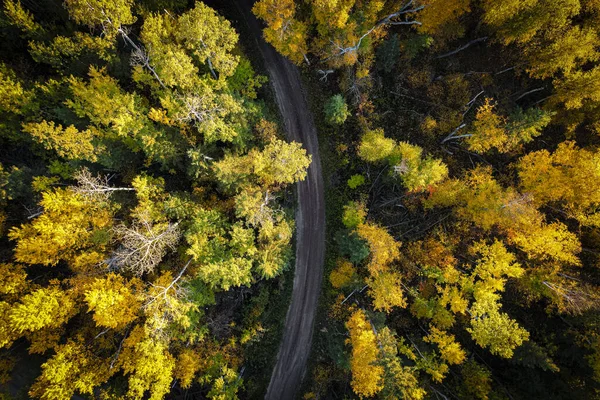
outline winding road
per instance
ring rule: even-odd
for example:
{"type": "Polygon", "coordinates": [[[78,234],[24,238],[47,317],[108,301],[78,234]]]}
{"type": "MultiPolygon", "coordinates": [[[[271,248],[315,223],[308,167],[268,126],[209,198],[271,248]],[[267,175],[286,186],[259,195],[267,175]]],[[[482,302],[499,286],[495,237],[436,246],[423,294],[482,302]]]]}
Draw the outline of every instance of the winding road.
{"type": "Polygon", "coordinates": [[[295,272],[291,302],[287,313],[283,336],[278,353],[275,367],[272,373],[265,400],[290,400],[295,398],[305,373],[311,346],[315,318],[322,280],[325,245],[325,215],[324,188],[319,154],[317,133],[313,119],[309,110],[298,69],[263,40],[261,25],[251,12],[253,0],[237,0],[251,33],[255,37],[269,75],[279,109],[284,121],[287,138],[291,141],[299,141],[313,158],[305,180],[297,184],[298,208],[296,214],[296,247],[295,272]]]}

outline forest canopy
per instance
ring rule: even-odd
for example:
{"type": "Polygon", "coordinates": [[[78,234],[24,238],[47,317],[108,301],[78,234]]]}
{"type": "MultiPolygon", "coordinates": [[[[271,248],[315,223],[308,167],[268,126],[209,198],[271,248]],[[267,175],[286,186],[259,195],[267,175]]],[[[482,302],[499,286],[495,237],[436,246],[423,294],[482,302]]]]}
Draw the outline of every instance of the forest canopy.
{"type": "Polygon", "coordinates": [[[322,165],[327,219],[325,270],[310,356],[300,399],[464,399],[469,400],[600,399],[600,1],[592,0],[250,0],[265,41],[290,62],[270,67],[300,72],[303,89],[293,94],[307,98],[318,130],[320,160],[313,160],[303,143],[289,141],[257,45],[239,3],[189,0],[3,0],[0,16],[0,374],[1,398],[88,399],[263,399],[277,353],[294,280],[295,185],[322,165]]]}
{"type": "Polygon", "coordinates": [[[596,399],[599,393],[600,249],[600,74],[600,8],[595,1],[404,0],[398,1],[259,0],[252,10],[265,24],[264,39],[306,72],[319,125],[326,186],[329,236],[325,283],[316,335],[311,380],[304,398],[340,398],[351,391],[356,398],[409,399],[596,399]]]}
{"type": "Polygon", "coordinates": [[[163,399],[193,387],[208,399],[234,398],[242,386],[244,354],[248,345],[260,339],[264,331],[259,316],[272,287],[264,282],[282,274],[290,265],[294,221],[286,196],[290,185],[305,178],[311,159],[300,144],[284,141],[277,119],[261,91],[267,77],[257,74],[239,41],[239,32],[216,10],[203,3],[119,0],[9,1],[3,1],[0,82],[2,93],[0,140],[1,309],[2,381],[6,382],[14,370],[40,369],[31,387],[18,387],[23,394],[42,399],[67,399],[76,394],[92,398],[163,399]],[[247,293],[258,294],[254,309],[242,300],[247,293]]]}

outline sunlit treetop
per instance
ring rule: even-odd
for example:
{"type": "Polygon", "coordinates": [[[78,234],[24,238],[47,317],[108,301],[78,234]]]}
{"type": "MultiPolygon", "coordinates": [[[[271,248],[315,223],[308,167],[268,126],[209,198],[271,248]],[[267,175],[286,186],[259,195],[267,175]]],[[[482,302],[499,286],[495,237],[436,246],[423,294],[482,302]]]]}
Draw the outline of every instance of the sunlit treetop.
{"type": "Polygon", "coordinates": [[[65,0],[65,6],[71,18],[75,20],[77,23],[91,27],[102,26],[106,34],[112,35],[116,35],[123,25],[132,25],[136,20],[132,13],[133,0],[65,0]]]}

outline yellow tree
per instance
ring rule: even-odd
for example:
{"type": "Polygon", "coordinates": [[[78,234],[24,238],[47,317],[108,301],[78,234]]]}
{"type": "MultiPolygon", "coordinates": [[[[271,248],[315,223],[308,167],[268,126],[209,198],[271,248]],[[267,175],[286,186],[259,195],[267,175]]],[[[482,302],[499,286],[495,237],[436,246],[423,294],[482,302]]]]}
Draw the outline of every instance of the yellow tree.
{"type": "Polygon", "coordinates": [[[131,11],[134,1],[130,0],[65,0],[65,6],[71,18],[80,24],[89,26],[91,28],[101,26],[105,34],[113,37],[117,35],[121,29],[123,25],[132,25],[136,20],[131,11]]]}
{"type": "Polygon", "coordinates": [[[10,174],[4,170],[4,168],[0,162],[0,237],[4,236],[5,232],[5,226],[4,226],[6,219],[6,215],[4,209],[8,200],[8,196],[6,188],[10,174]]]}
{"type": "Polygon", "coordinates": [[[570,26],[552,33],[551,38],[532,43],[525,48],[528,63],[527,70],[530,76],[540,79],[544,79],[555,75],[560,71],[566,76],[587,63],[596,61],[600,58],[600,54],[597,50],[598,34],[595,29],[587,28],[582,28],[578,26],[570,26]]]}
{"type": "Polygon", "coordinates": [[[122,351],[118,359],[118,365],[127,377],[129,386],[127,394],[129,398],[140,400],[146,398],[153,400],[161,400],[170,392],[175,364],[175,360],[168,350],[167,343],[161,340],[151,338],[141,326],[136,326],[124,341],[122,351]]]}
{"type": "Polygon", "coordinates": [[[338,260],[336,268],[331,272],[329,276],[329,280],[332,286],[337,289],[341,288],[348,285],[352,283],[356,280],[356,269],[352,263],[348,261],[343,260],[338,260]]]}
{"type": "Polygon", "coordinates": [[[423,9],[419,11],[416,17],[421,24],[417,28],[419,32],[439,38],[443,40],[451,40],[463,36],[464,32],[464,28],[459,21],[460,17],[470,12],[470,0],[453,0],[449,1],[439,0],[420,0],[417,4],[424,5],[423,9]]]}
{"type": "Polygon", "coordinates": [[[110,360],[101,358],[79,341],[68,340],[66,344],[58,346],[54,355],[42,365],[42,372],[30,389],[29,394],[33,397],[48,400],[59,400],[73,397],[74,393],[93,395],[96,388],[107,381],[117,371],[110,368],[110,360]]]}
{"type": "MultiPolygon", "coordinates": [[[[354,0],[311,0],[312,14],[316,22],[316,27],[318,34],[314,41],[313,47],[329,64],[335,68],[343,66],[352,66],[358,61],[360,55],[364,55],[363,60],[366,65],[370,64],[372,56],[370,52],[365,50],[368,41],[383,34],[383,27],[394,19],[410,11],[394,9],[394,13],[380,19],[381,12],[386,5],[384,1],[379,1],[362,2],[354,0]]],[[[388,5],[390,9],[398,6],[395,1],[388,5]]]]}
{"type": "Polygon", "coordinates": [[[216,78],[216,71],[223,77],[232,75],[239,61],[239,57],[231,53],[238,41],[238,36],[228,20],[218,15],[215,10],[200,2],[196,2],[195,7],[178,18],[176,37],[200,62],[207,64],[212,74],[216,78]]]}
{"type": "Polygon", "coordinates": [[[550,0],[528,0],[524,1],[512,0],[485,0],[482,4],[484,12],[483,21],[497,30],[499,39],[506,44],[514,43],[526,44],[538,33],[563,27],[570,22],[570,18],[578,14],[580,9],[579,0],[554,1],[550,0]]]}
{"type": "Polygon", "coordinates": [[[387,231],[386,229],[376,224],[368,222],[364,224],[359,225],[356,230],[359,236],[367,242],[370,250],[370,256],[368,266],[370,273],[374,276],[378,273],[387,270],[390,264],[395,261],[400,257],[400,253],[399,248],[401,244],[394,239],[387,231]]]}
{"type": "Polygon", "coordinates": [[[364,311],[356,310],[345,324],[350,334],[350,338],[346,341],[351,345],[352,349],[350,364],[352,373],[352,381],[351,383],[353,390],[360,398],[371,397],[377,394],[383,387],[383,367],[377,364],[379,351],[378,350],[376,337],[364,311]]]}
{"type": "Polygon", "coordinates": [[[600,65],[585,71],[580,70],[574,71],[562,79],[554,81],[555,93],[551,99],[552,103],[562,103],[569,110],[582,108],[587,104],[598,105],[600,102],[600,65]]]}
{"type": "Polygon", "coordinates": [[[396,143],[393,139],[385,137],[383,129],[368,130],[362,137],[358,150],[358,154],[360,158],[368,162],[375,162],[384,160],[391,155],[394,150],[396,143]]]}
{"type": "Polygon", "coordinates": [[[0,278],[1,276],[0,295],[7,299],[15,300],[28,288],[30,283],[27,279],[27,274],[23,265],[3,263],[0,266],[0,278]]]}
{"type": "Polygon", "coordinates": [[[94,140],[99,133],[93,129],[88,129],[80,131],[72,125],[64,128],[62,125],[51,122],[43,121],[38,123],[27,123],[23,125],[23,131],[31,136],[48,150],[53,150],[60,156],[64,158],[78,160],[85,160],[93,162],[97,160],[97,154],[100,149],[95,144],[94,140]]]}
{"type": "Polygon", "coordinates": [[[530,153],[520,159],[517,166],[523,192],[531,194],[535,203],[541,205],[549,203],[561,203],[566,211],[584,225],[600,226],[600,152],[577,147],[573,141],[562,142],[553,153],[543,150],[530,153]]]}
{"type": "Polygon", "coordinates": [[[394,173],[398,175],[408,190],[412,192],[420,191],[433,188],[447,177],[448,173],[448,168],[441,160],[435,159],[430,156],[422,157],[423,148],[404,142],[399,142],[390,157],[390,161],[393,165],[394,173]]]}
{"type": "Polygon", "coordinates": [[[501,152],[506,151],[507,135],[503,128],[506,123],[505,118],[499,115],[494,111],[495,105],[487,98],[484,104],[477,109],[475,120],[473,124],[471,136],[467,138],[468,148],[473,151],[482,153],[487,151],[492,148],[496,148],[501,152]]]}
{"type": "MultiPolygon", "coordinates": [[[[431,319],[430,332],[423,340],[437,345],[442,359],[449,364],[460,364],[465,360],[466,354],[454,337],[445,331],[457,322],[464,319],[454,319],[455,314],[467,315],[471,316],[471,324],[466,328],[478,345],[489,348],[492,353],[510,358],[514,349],[528,339],[528,333],[506,314],[501,312],[500,298],[508,278],[520,278],[524,273],[514,254],[510,253],[502,242],[496,240],[491,244],[484,241],[477,242],[469,248],[469,254],[476,258],[472,265],[464,265],[458,268],[456,259],[450,259],[442,253],[435,257],[426,253],[436,252],[435,247],[440,245],[431,243],[430,239],[410,257],[417,262],[422,271],[421,275],[427,279],[420,289],[413,292],[416,296],[411,310],[416,317],[431,319]],[[494,325],[499,330],[494,337],[494,325]]],[[[435,369],[436,373],[444,373],[443,366],[441,370],[435,369]]],[[[444,236],[438,236],[441,241],[445,241],[444,236]]]]}
{"type": "MultiPolygon", "coordinates": [[[[149,69],[161,85],[169,88],[177,87],[187,91],[191,90],[199,80],[198,73],[198,68],[182,46],[176,41],[177,27],[177,20],[167,14],[150,14],[144,20],[139,37],[145,47],[134,50],[134,77],[139,79],[144,76],[143,68],[149,69]]],[[[152,82],[154,77],[148,76],[148,80],[152,82]]]]}
{"type": "Polygon", "coordinates": [[[0,313],[1,317],[0,326],[0,347],[10,347],[15,340],[21,337],[22,333],[14,329],[11,323],[10,316],[13,306],[17,305],[19,298],[23,297],[27,291],[31,289],[31,283],[27,279],[27,275],[23,266],[18,264],[0,264],[0,294],[3,298],[0,301],[0,313]]]}
{"type": "Polygon", "coordinates": [[[393,171],[394,175],[399,177],[409,191],[421,191],[435,186],[446,178],[448,174],[447,166],[440,159],[435,159],[430,156],[423,157],[423,150],[421,147],[404,142],[397,143],[392,138],[386,138],[382,129],[367,131],[362,137],[359,145],[358,152],[359,157],[368,162],[376,162],[385,160],[393,166],[393,171]]]}
{"type": "Polygon", "coordinates": [[[474,283],[465,285],[468,290],[472,290],[474,299],[469,311],[471,318],[471,327],[467,328],[478,345],[489,348],[492,353],[507,358],[512,357],[513,350],[529,338],[529,333],[519,326],[517,322],[504,313],[499,311],[500,307],[499,301],[500,297],[497,293],[503,291],[505,282],[507,277],[520,277],[524,271],[515,261],[515,256],[507,251],[502,242],[496,241],[490,245],[484,242],[475,243],[470,249],[471,253],[479,255],[473,273],[477,279],[474,283]]]}
{"type": "Polygon", "coordinates": [[[459,364],[463,363],[466,357],[466,353],[456,341],[454,336],[431,325],[429,335],[424,338],[425,342],[435,343],[438,347],[442,359],[450,365],[459,364]]]}
{"type": "MultiPolygon", "coordinates": [[[[189,290],[185,284],[187,279],[184,275],[190,263],[189,261],[175,277],[170,271],[162,274],[152,282],[151,287],[147,292],[143,301],[143,312],[146,317],[143,334],[148,337],[148,341],[158,344],[166,344],[175,332],[180,332],[184,331],[191,326],[191,314],[198,309],[198,305],[192,302],[189,297],[189,290]]],[[[138,334],[142,334],[140,330],[138,334]]]]}
{"type": "Polygon", "coordinates": [[[110,130],[120,137],[131,140],[139,134],[147,120],[145,113],[140,107],[140,98],[136,95],[124,92],[118,84],[116,80],[108,75],[105,69],[97,69],[91,66],[88,74],[90,79],[87,83],[78,78],[70,77],[69,82],[73,97],[65,101],[66,105],[74,111],[79,117],[88,118],[90,122],[100,129],[110,130]]]}
{"type": "Polygon", "coordinates": [[[367,280],[369,287],[369,294],[373,300],[373,306],[375,310],[382,311],[389,313],[394,307],[398,307],[402,308],[406,307],[406,301],[403,294],[402,287],[402,276],[398,273],[394,271],[390,272],[385,271],[377,274],[367,280]]]}
{"type": "Polygon", "coordinates": [[[527,253],[529,257],[544,260],[553,260],[578,265],[579,261],[577,255],[582,249],[576,235],[569,231],[565,225],[559,222],[547,224],[543,215],[537,209],[530,195],[522,194],[511,188],[504,189],[492,176],[490,167],[478,167],[468,173],[464,180],[455,179],[444,182],[425,202],[425,207],[440,206],[455,206],[454,211],[461,218],[471,222],[487,231],[491,230],[494,226],[500,228],[506,235],[508,240],[520,247],[527,253]]]}
{"type": "Polygon", "coordinates": [[[289,220],[280,214],[276,219],[269,220],[262,224],[257,239],[257,251],[254,257],[258,261],[257,269],[264,278],[271,278],[281,273],[285,265],[289,255],[289,245],[291,241],[294,227],[294,222],[289,220]]]}
{"type": "Polygon", "coordinates": [[[22,6],[20,1],[6,0],[4,3],[4,12],[10,24],[19,28],[23,31],[23,36],[29,38],[39,38],[46,33],[44,29],[40,24],[36,22],[32,14],[22,6]]]}
{"type": "Polygon", "coordinates": [[[476,116],[466,140],[469,149],[479,153],[484,153],[492,149],[496,149],[499,153],[504,153],[517,150],[521,148],[523,144],[533,141],[535,137],[541,136],[542,131],[550,122],[553,114],[534,107],[524,111],[518,108],[507,117],[497,113],[491,99],[486,99],[484,104],[477,109],[476,116]]]}
{"type": "Polygon", "coordinates": [[[252,11],[256,16],[264,21],[267,25],[263,31],[264,36],[266,41],[275,47],[279,52],[287,57],[296,64],[300,64],[306,56],[308,52],[307,37],[307,28],[306,24],[296,19],[295,14],[296,3],[292,0],[262,0],[255,3],[252,11]]]}
{"type": "Polygon", "coordinates": [[[76,303],[67,293],[56,286],[53,286],[45,288],[41,288],[21,298],[19,303],[13,305],[8,312],[8,320],[12,329],[20,333],[37,331],[46,328],[54,328],[59,327],[64,324],[77,312],[76,303]]]}
{"type": "Polygon", "coordinates": [[[42,199],[40,203],[44,211],[30,223],[10,229],[9,238],[16,241],[15,252],[16,261],[31,264],[56,265],[60,260],[73,260],[89,251],[93,251],[95,234],[110,228],[112,221],[112,212],[109,204],[105,202],[92,201],[70,189],[57,189],[42,193],[42,199]]]}
{"type": "Polygon", "coordinates": [[[53,38],[51,42],[35,41],[29,41],[29,52],[34,60],[39,63],[44,63],[50,65],[61,74],[68,74],[78,60],[86,56],[92,56],[97,57],[101,60],[108,62],[114,61],[115,57],[115,53],[114,42],[105,36],[99,37],[86,33],[76,32],[71,36],[57,36],[53,38]]]}
{"type": "Polygon", "coordinates": [[[512,358],[514,349],[529,339],[529,333],[517,324],[517,322],[506,314],[499,311],[500,306],[496,302],[482,301],[476,301],[471,308],[471,327],[466,329],[478,345],[489,349],[491,353],[506,358],[512,358]]]}
{"type": "Polygon", "coordinates": [[[97,278],[86,288],[84,296],[89,312],[93,313],[93,318],[97,326],[119,330],[123,328],[133,321],[138,317],[141,306],[143,289],[142,282],[136,278],[126,281],[124,277],[111,273],[101,279],[97,278]]]}
{"type": "Polygon", "coordinates": [[[259,181],[266,187],[278,184],[288,184],[303,180],[306,176],[308,167],[312,158],[302,147],[300,143],[294,142],[289,143],[278,139],[271,141],[261,152],[253,152],[248,155],[252,164],[254,174],[258,177],[259,181]]]}
{"type": "Polygon", "coordinates": [[[4,64],[0,64],[0,92],[1,96],[0,101],[0,111],[13,114],[21,114],[22,107],[27,104],[32,93],[26,90],[17,78],[15,73],[4,64]]]}

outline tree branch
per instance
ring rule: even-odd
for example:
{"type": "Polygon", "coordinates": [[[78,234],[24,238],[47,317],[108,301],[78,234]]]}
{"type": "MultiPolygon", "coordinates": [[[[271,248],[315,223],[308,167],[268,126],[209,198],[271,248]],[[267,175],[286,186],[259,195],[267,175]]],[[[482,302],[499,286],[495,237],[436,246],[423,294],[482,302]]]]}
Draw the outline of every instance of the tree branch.
{"type": "Polygon", "coordinates": [[[458,53],[466,49],[474,44],[475,44],[486,41],[489,38],[486,36],[487,37],[483,37],[475,39],[462,46],[455,50],[441,55],[436,57],[436,59],[439,59],[448,57],[458,53]]]}

